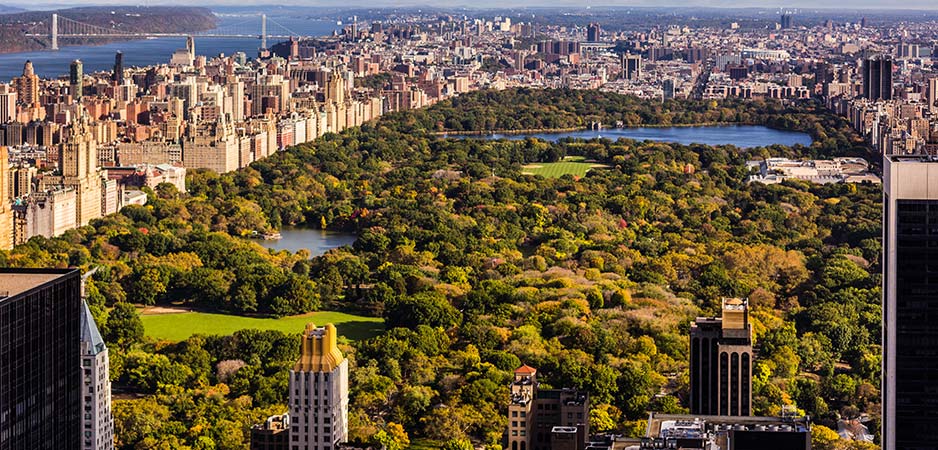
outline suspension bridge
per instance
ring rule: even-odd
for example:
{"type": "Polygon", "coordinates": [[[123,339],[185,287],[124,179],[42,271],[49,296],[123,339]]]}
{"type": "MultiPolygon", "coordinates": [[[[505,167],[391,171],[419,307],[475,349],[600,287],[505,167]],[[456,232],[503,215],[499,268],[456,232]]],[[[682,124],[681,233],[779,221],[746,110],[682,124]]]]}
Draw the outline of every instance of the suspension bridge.
{"type": "Polygon", "coordinates": [[[282,39],[307,37],[288,28],[263,14],[256,18],[252,17],[244,21],[205,31],[189,33],[162,33],[128,29],[120,24],[115,24],[111,27],[106,27],[84,23],[53,13],[49,22],[38,22],[25,31],[25,35],[44,43],[50,50],[59,50],[59,40],[76,39],[93,39],[97,38],[108,39],[120,38],[125,39],[137,39],[173,37],[226,38],[260,39],[260,48],[267,48],[267,39],[282,39]]]}

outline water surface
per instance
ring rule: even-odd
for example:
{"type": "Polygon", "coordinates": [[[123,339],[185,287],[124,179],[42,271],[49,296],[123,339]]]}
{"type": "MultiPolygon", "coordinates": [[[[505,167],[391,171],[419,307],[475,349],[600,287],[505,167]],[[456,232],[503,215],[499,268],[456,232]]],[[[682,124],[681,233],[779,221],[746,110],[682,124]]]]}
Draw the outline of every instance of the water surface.
{"type": "Polygon", "coordinates": [[[332,249],[353,244],[357,238],[355,234],[307,228],[297,228],[285,227],[281,232],[282,238],[278,240],[257,240],[259,244],[265,248],[277,250],[287,250],[294,253],[302,249],[308,250],[311,256],[320,256],[332,249]]]}
{"type": "Polygon", "coordinates": [[[616,128],[597,130],[582,130],[569,132],[551,133],[471,135],[449,135],[449,137],[466,138],[521,140],[530,137],[556,142],[564,138],[578,138],[582,139],[605,138],[615,140],[621,138],[633,139],[639,141],[649,140],[663,142],[673,142],[687,145],[692,144],[721,145],[730,144],[742,148],[760,147],[777,144],[791,146],[798,144],[808,146],[813,142],[812,138],[806,133],[772,129],[764,126],[750,125],[722,125],[718,126],[670,127],[650,127],[616,128]]]}

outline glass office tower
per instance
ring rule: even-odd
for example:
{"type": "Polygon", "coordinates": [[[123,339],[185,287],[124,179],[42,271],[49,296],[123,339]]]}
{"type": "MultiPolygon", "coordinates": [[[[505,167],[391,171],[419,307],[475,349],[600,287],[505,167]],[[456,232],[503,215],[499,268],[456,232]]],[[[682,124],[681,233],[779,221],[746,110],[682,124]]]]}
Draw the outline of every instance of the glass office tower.
{"type": "Polygon", "coordinates": [[[76,269],[55,270],[39,269],[0,269],[0,450],[79,450],[81,436],[80,431],[81,379],[79,349],[80,342],[81,286],[80,272],[76,269]]]}

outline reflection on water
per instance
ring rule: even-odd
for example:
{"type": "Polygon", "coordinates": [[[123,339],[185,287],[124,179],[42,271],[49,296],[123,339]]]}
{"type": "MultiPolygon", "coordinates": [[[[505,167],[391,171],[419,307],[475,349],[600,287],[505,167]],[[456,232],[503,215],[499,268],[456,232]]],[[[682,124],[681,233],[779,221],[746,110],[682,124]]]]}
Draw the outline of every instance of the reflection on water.
{"type": "Polygon", "coordinates": [[[744,125],[728,125],[724,126],[674,127],[652,127],[618,128],[595,130],[584,130],[569,132],[551,133],[471,135],[450,135],[449,137],[463,138],[504,139],[519,140],[532,137],[554,142],[567,137],[584,139],[605,138],[615,140],[621,137],[641,141],[648,140],[664,142],[674,142],[687,145],[693,143],[711,145],[721,145],[730,144],[742,148],[749,148],[777,144],[791,146],[798,144],[806,146],[812,144],[812,138],[805,133],[772,129],[764,126],[744,125]]]}
{"type": "Polygon", "coordinates": [[[320,256],[332,249],[347,245],[351,246],[356,240],[357,236],[353,234],[324,230],[305,228],[285,228],[280,231],[282,238],[277,240],[260,240],[256,241],[263,247],[276,250],[287,250],[294,253],[302,249],[308,250],[312,256],[320,256]]]}

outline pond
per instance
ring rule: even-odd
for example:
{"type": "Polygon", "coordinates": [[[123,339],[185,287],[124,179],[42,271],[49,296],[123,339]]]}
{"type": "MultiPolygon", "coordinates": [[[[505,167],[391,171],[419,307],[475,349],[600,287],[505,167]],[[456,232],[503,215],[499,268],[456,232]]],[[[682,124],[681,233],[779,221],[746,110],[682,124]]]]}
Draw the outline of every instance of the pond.
{"type": "Polygon", "coordinates": [[[294,253],[302,249],[308,250],[313,257],[322,255],[332,249],[352,244],[357,240],[357,235],[350,233],[299,227],[294,228],[285,227],[280,231],[282,238],[275,240],[260,240],[256,241],[263,247],[275,250],[287,250],[294,253]]]}
{"type": "Polygon", "coordinates": [[[597,130],[582,130],[569,132],[549,133],[475,135],[464,135],[454,134],[447,137],[460,138],[501,139],[519,140],[532,137],[554,142],[564,138],[577,138],[582,139],[605,138],[611,139],[626,138],[641,141],[647,140],[663,142],[673,142],[687,145],[693,143],[711,145],[721,145],[730,144],[742,148],[748,148],[778,144],[788,146],[799,144],[807,146],[813,142],[812,138],[806,133],[778,130],[763,126],[751,125],[721,125],[719,126],[615,128],[597,130]]]}

